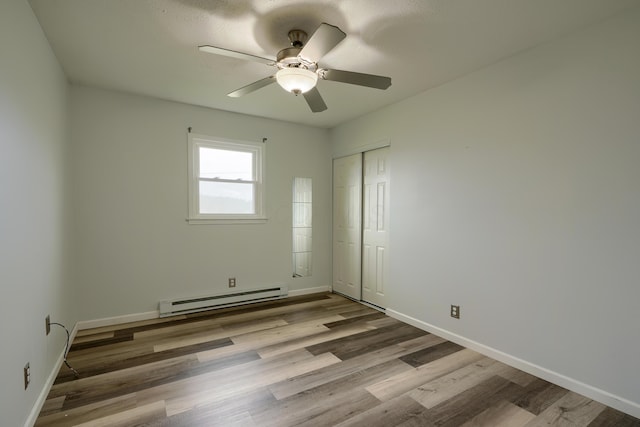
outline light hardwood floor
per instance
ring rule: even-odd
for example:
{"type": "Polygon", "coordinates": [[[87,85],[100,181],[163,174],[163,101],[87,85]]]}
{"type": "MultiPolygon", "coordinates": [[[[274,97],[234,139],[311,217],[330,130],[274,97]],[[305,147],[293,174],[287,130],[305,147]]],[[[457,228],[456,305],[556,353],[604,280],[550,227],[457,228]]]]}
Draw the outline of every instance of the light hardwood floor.
{"type": "Polygon", "coordinates": [[[79,380],[63,365],[37,421],[36,426],[287,426],[298,425],[321,426],[551,426],[640,426],[640,420],[386,316],[379,312],[333,294],[317,294],[228,309],[83,331],[77,335],[67,359],[80,373],[79,380]]]}

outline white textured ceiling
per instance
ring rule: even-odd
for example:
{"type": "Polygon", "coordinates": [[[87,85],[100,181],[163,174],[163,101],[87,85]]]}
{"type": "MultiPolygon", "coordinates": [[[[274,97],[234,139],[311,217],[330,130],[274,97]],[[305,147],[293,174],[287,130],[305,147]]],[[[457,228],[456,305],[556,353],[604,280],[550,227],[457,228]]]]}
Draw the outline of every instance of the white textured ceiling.
{"type": "Polygon", "coordinates": [[[640,4],[638,0],[230,0],[29,0],[54,51],[71,82],[248,114],[322,127],[331,127],[461,76],[523,50],[576,30],[581,27],[604,19],[630,6],[640,4]],[[261,56],[274,57],[277,51],[288,46],[287,32],[295,27],[311,34],[322,21],[340,27],[348,37],[320,61],[323,67],[389,76],[393,85],[385,91],[322,80],[317,85],[329,109],[323,112],[312,113],[302,97],[295,97],[274,84],[239,98],[226,97],[227,93],[272,74],[274,69],[266,65],[199,52],[197,46],[207,44],[261,56]]]}

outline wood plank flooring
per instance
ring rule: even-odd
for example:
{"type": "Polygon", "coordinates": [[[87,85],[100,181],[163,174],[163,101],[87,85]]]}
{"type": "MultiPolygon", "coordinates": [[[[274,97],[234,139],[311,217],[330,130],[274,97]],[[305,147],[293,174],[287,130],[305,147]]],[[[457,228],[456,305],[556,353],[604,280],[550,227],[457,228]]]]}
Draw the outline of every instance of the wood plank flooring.
{"type": "Polygon", "coordinates": [[[391,318],[379,312],[333,294],[316,294],[235,308],[80,331],[69,352],[68,361],[80,374],[79,380],[63,365],[37,420],[36,426],[295,426],[485,426],[496,427],[539,426],[640,427],[640,420],[391,318]]]}

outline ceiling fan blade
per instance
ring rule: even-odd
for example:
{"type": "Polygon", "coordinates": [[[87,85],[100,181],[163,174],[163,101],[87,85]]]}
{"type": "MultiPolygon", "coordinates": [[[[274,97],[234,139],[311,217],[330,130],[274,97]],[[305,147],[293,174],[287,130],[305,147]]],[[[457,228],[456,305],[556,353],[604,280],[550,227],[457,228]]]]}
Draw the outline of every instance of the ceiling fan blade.
{"type": "Polygon", "coordinates": [[[266,86],[276,81],[275,75],[270,76],[245,86],[230,93],[226,96],[233,97],[240,97],[247,94],[266,86]]]}
{"type": "Polygon", "coordinates": [[[346,34],[337,27],[324,23],[322,23],[303,47],[298,56],[310,62],[317,62],[326,54],[331,50],[346,37],[346,34]]]}
{"type": "Polygon", "coordinates": [[[321,112],[327,109],[327,107],[322,97],[316,87],[303,94],[304,97],[312,112],[321,112]]]}
{"type": "Polygon", "coordinates": [[[213,46],[208,45],[198,46],[198,49],[203,52],[210,53],[218,55],[230,57],[243,60],[247,60],[262,63],[268,65],[273,65],[277,62],[273,59],[265,58],[253,55],[235,51],[213,46]]]}
{"type": "Polygon", "coordinates": [[[321,78],[328,80],[375,88],[384,90],[391,86],[391,78],[387,77],[354,72],[337,70],[323,70],[320,74],[321,78]]]}

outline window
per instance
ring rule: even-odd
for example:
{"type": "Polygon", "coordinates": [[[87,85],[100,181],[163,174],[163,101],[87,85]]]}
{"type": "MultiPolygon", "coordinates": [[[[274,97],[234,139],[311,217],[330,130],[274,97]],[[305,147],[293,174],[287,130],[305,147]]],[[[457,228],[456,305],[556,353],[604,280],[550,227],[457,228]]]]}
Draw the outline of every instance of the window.
{"type": "Polygon", "coordinates": [[[189,223],[241,222],[246,221],[264,222],[264,182],[263,177],[264,143],[258,143],[224,140],[190,133],[188,138],[189,150],[189,223]]]}
{"type": "Polygon", "coordinates": [[[307,178],[295,177],[293,184],[293,239],[292,243],[293,251],[293,277],[302,277],[311,276],[312,258],[312,178],[307,178]]]}

